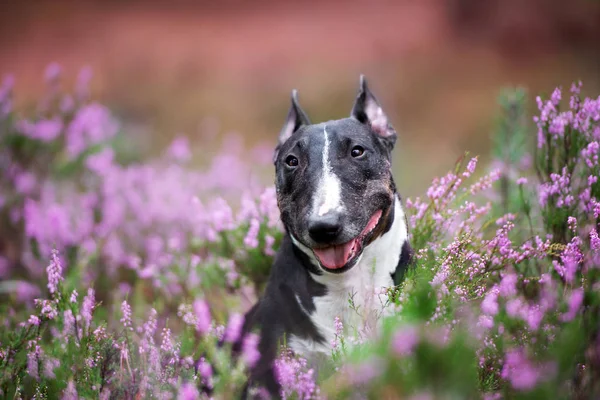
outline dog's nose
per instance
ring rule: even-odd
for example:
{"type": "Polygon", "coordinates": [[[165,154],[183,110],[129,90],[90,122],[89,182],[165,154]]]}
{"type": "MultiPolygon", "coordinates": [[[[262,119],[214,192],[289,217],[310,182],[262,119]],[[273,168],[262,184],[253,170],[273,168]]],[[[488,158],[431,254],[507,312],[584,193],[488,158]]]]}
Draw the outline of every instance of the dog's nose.
{"type": "Polygon", "coordinates": [[[310,217],[308,225],[309,236],[316,242],[321,243],[329,243],[334,241],[338,237],[342,230],[341,217],[339,213],[331,212],[319,217],[310,217]]]}

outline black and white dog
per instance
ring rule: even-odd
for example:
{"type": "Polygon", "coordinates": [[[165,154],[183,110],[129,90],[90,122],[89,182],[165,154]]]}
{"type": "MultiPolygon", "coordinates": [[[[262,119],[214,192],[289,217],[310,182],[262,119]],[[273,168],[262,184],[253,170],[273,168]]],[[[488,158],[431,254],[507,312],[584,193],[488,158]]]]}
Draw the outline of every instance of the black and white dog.
{"type": "Polygon", "coordinates": [[[332,354],[331,344],[335,334],[334,321],[337,316],[348,327],[367,331],[384,311],[386,303],[380,289],[398,284],[409,264],[412,251],[408,243],[406,218],[391,174],[391,154],[396,138],[396,133],[375,97],[369,90],[365,78],[361,75],[359,92],[350,117],[318,124],[311,124],[306,114],[299,106],[296,91],[292,92],[292,104],[280,135],[274,158],[278,204],[286,233],[276,257],[265,293],[258,303],[247,313],[243,332],[258,328],[260,332],[260,360],[250,373],[250,385],[264,386],[273,396],[279,397],[279,386],[274,376],[273,362],[283,341],[296,353],[309,358],[316,353],[332,354]]]}

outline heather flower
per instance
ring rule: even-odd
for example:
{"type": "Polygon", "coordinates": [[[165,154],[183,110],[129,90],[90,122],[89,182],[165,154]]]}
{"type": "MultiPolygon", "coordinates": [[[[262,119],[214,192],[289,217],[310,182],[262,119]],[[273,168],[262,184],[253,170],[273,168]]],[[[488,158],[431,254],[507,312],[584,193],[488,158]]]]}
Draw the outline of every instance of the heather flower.
{"type": "Polygon", "coordinates": [[[122,316],[120,320],[126,330],[133,331],[131,316],[132,314],[130,305],[128,304],[126,300],[124,300],[121,305],[121,308],[122,316]]]}
{"type": "Polygon", "coordinates": [[[70,302],[73,303],[77,303],[78,298],[78,294],[76,290],[74,289],[71,294],[70,297],[70,302]]]}
{"type": "Polygon", "coordinates": [[[593,252],[600,253],[600,238],[597,230],[593,228],[590,232],[590,248],[591,248],[593,252]]]}
{"type": "Polygon", "coordinates": [[[471,159],[467,165],[465,172],[463,172],[463,177],[467,178],[473,174],[475,170],[477,163],[478,159],[479,158],[475,157],[471,159]]]}
{"type": "Polygon", "coordinates": [[[39,371],[40,358],[42,354],[42,349],[35,340],[28,343],[30,351],[27,354],[27,372],[29,376],[36,380],[40,380],[39,371]]]}
{"type": "Polygon", "coordinates": [[[242,358],[248,367],[252,368],[258,361],[260,357],[260,352],[258,351],[259,339],[260,339],[258,335],[253,333],[249,333],[244,337],[242,347],[242,358]]]}
{"type": "Polygon", "coordinates": [[[36,299],[35,302],[37,306],[41,307],[41,311],[40,312],[41,316],[42,316],[50,320],[51,320],[57,317],[58,313],[58,311],[56,307],[56,303],[52,301],[41,299],[36,299]]]}
{"type": "Polygon", "coordinates": [[[97,153],[88,156],[85,161],[85,164],[88,169],[101,176],[103,176],[111,172],[111,168],[113,167],[114,163],[114,150],[111,148],[106,148],[101,151],[97,153]]]}
{"type": "Polygon", "coordinates": [[[81,310],[81,315],[85,324],[85,326],[89,328],[91,324],[93,316],[93,311],[95,307],[95,292],[93,288],[89,288],[87,294],[84,298],[81,310]]]}
{"type": "Polygon", "coordinates": [[[197,331],[204,334],[208,332],[210,328],[211,324],[211,317],[209,308],[207,303],[204,300],[198,299],[193,302],[194,313],[197,321],[196,326],[197,331]]]}
{"type": "Polygon", "coordinates": [[[260,226],[260,222],[256,219],[251,219],[249,229],[244,241],[244,245],[248,248],[252,249],[257,247],[259,243],[258,241],[258,237],[260,226]]]}
{"type": "Polygon", "coordinates": [[[497,314],[499,309],[498,302],[497,303],[498,295],[498,290],[494,289],[487,294],[481,304],[481,309],[485,314],[493,316],[497,314]]]}
{"type": "Polygon", "coordinates": [[[367,383],[379,376],[380,376],[383,371],[383,361],[377,357],[373,356],[368,359],[356,365],[346,365],[343,372],[345,377],[354,385],[362,385],[367,383]]]}
{"type": "Polygon", "coordinates": [[[197,370],[203,384],[212,389],[212,378],[213,374],[212,367],[210,363],[206,361],[203,356],[198,363],[197,370]]]}
{"type": "Polygon", "coordinates": [[[420,340],[418,328],[411,326],[406,326],[398,329],[393,335],[391,344],[392,350],[396,355],[401,356],[406,356],[412,353],[413,349],[417,346],[420,340]]]}
{"type": "Polygon", "coordinates": [[[335,328],[334,336],[335,334],[332,344],[333,351],[338,349],[339,341],[341,340],[343,332],[343,324],[340,318],[336,316],[334,320],[334,330],[335,328]]]}
{"type": "Polygon", "coordinates": [[[72,310],[68,309],[63,312],[63,337],[68,338],[72,335],[76,333],[75,328],[76,330],[75,325],[76,321],[75,317],[73,314],[72,310]]]}
{"type": "Polygon", "coordinates": [[[570,296],[568,302],[568,311],[561,316],[561,320],[565,322],[572,321],[576,316],[580,309],[583,303],[584,295],[584,290],[580,288],[573,291],[570,296]]]}
{"type": "Polygon", "coordinates": [[[56,377],[54,371],[57,368],[61,365],[59,360],[55,358],[51,357],[46,357],[44,363],[43,370],[43,374],[45,378],[50,379],[55,379],[56,377]]]}
{"type": "Polygon", "coordinates": [[[194,384],[192,383],[184,383],[181,387],[178,394],[177,399],[180,400],[196,400],[200,398],[200,396],[198,390],[194,384]]]}
{"type": "Polygon", "coordinates": [[[516,182],[517,185],[526,185],[528,183],[528,179],[525,177],[521,177],[517,179],[516,182]]]}
{"type": "Polygon", "coordinates": [[[517,274],[513,273],[508,273],[503,276],[501,281],[498,287],[499,293],[502,296],[507,298],[515,296],[517,293],[516,285],[518,280],[517,274]]]}
{"type": "Polygon", "coordinates": [[[236,342],[240,337],[244,321],[244,317],[240,314],[234,313],[230,315],[224,337],[224,340],[231,343],[236,342]]]}
{"type": "Polygon", "coordinates": [[[185,162],[191,159],[192,155],[188,138],[183,136],[181,136],[174,139],[167,151],[167,155],[172,159],[179,162],[185,162]]]}
{"type": "Polygon", "coordinates": [[[63,269],[59,259],[57,250],[53,250],[50,263],[46,269],[48,278],[48,288],[50,293],[54,295],[58,290],[58,286],[60,282],[64,279],[62,275],[63,269]]]}
{"type": "Polygon", "coordinates": [[[66,135],[67,143],[66,142],[67,151],[71,158],[74,158],[81,154],[89,146],[97,144],[114,136],[118,130],[118,125],[113,119],[108,109],[101,105],[97,104],[89,104],[79,109],[73,120],[67,129],[66,135]]]}
{"type": "Polygon", "coordinates": [[[78,400],[78,394],[73,380],[69,380],[67,387],[64,392],[62,398],[62,400],[78,400]]]}
{"type": "Polygon", "coordinates": [[[567,220],[567,222],[569,229],[573,232],[575,232],[577,229],[577,220],[575,217],[569,216],[567,220]]]}
{"type": "Polygon", "coordinates": [[[273,246],[275,242],[275,238],[272,236],[267,234],[266,236],[265,234],[265,243],[264,254],[271,257],[275,255],[275,251],[273,248],[273,246]]]}
{"type": "Polygon", "coordinates": [[[149,351],[151,346],[154,344],[154,335],[156,331],[157,327],[157,311],[153,308],[152,308],[147,322],[145,322],[142,329],[143,337],[142,344],[140,347],[140,353],[144,353],[149,351]]]}
{"type": "Polygon", "coordinates": [[[165,327],[164,329],[163,327],[162,337],[161,350],[165,352],[166,353],[171,353],[175,350],[174,349],[171,339],[171,331],[169,328],[165,327]]]}
{"type": "Polygon", "coordinates": [[[39,317],[35,315],[31,315],[28,320],[28,324],[31,325],[35,326],[39,326],[40,322],[40,321],[39,317]]]}
{"type": "Polygon", "coordinates": [[[319,393],[319,389],[315,383],[314,370],[307,368],[307,360],[294,357],[289,351],[284,351],[280,357],[274,361],[275,376],[282,387],[280,395],[283,399],[287,399],[295,395],[301,399],[309,399],[318,397],[319,393]]]}

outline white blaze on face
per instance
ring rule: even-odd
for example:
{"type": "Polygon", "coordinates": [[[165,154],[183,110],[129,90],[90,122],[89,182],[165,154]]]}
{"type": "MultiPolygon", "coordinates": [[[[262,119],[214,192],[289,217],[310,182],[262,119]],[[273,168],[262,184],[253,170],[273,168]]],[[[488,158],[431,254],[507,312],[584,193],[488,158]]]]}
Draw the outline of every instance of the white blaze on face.
{"type": "Polygon", "coordinates": [[[322,216],[331,211],[339,210],[342,208],[341,201],[341,183],[338,177],[334,174],[329,157],[329,148],[330,144],[325,125],[324,127],[324,138],[325,140],[323,148],[322,159],[323,171],[321,179],[318,184],[313,207],[313,210],[317,210],[318,216],[322,216]]]}

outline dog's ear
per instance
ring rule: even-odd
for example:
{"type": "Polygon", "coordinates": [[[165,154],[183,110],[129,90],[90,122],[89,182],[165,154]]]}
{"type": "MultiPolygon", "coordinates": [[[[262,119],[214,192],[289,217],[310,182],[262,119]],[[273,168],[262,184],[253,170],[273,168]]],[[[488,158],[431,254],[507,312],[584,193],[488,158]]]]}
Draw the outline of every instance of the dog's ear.
{"type": "Polygon", "coordinates": [[[389,122],[388,118],[374,95],[369,90],[365,76],[361,74],[360,79],[360,88],[355,103],[351,112],[351,116],[364,124],[368,124],[376,135],[382,139],[391,150],[393,147],[397,138],[396,132],[389,122]]]}
{"type": "Polygon", "coordinates": [[[281,145],[295,132],[303,125],[309,125],[310,121],[305,112],[303,111],[298,102],[298,97],[297,90],[293,89],[291,96],[291,106],[288,113],[286,120],[282,129],[279,136],[279,145],[281,145]]]}
{"type": "Polygon", "coordinates": [[[291,136],[295,132],[302,126],[310,124],[310,120],[304,111],[303,111],[298,102],[298,97],[297,90],[293,89],[291,96],[291,105],[285,122],[279,134],[279,141],[275,151],[273,161],[276,161],[280,146],[284,144],[291,136]]]}

